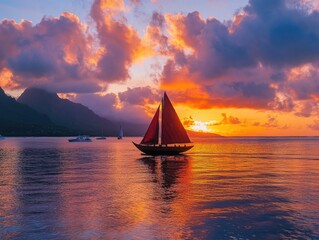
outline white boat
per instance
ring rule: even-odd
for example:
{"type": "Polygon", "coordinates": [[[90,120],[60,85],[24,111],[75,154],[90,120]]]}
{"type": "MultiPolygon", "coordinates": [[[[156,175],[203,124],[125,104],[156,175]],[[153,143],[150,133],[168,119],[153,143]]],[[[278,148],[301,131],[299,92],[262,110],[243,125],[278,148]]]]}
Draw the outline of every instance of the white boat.
{"type": "Polygon", "coordinates": [[[123,129],[121,125],[119,131],[118,135],[118,139],[122,139],[123,137],[123,129]]]}
{"type": "Polygon", "coordinates": [[[88,136],[82,135],[84,136],[77,136],[77,137],[72,139],[68,139],[69,142],[92,142],[92,141],[88,136]]]}

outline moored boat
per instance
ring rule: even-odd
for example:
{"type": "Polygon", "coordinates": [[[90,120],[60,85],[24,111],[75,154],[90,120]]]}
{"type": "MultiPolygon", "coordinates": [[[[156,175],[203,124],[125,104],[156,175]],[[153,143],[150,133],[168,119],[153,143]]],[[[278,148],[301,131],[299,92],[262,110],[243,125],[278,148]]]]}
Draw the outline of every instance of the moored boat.
{"type": "Polygon", "coordinates": [[[92,142],[92,141],[89,137],[84,135],[85,136],[77,136],[77,137],[72,139],[68,139],[69,142],[92,142]]]}
{"type": "Polygon", "coordinates": [[[105,140],[107,138],[105,137],[96,137],[96,140],[105,140]]]}
{"type": "Polygon", "coordinates": [[[96,140],[105,140],[106,138],[104,134],[103,128],[102,130],[102,134],[100,136],[96,137],[96,140]]]}
{"type": "Polygon", "coordinates": [[[194,146],[191,142],[184,127],[183,126],[173,106],[165,91],[162,103],[158,108],[143,138],[140,144],[132,142],[139,150],[146,154],[153,155],[174,155],[179,154],[186,151],[190,149],[194,146]],[[160,112],[161,106],[162,104],[161,125],[161,135],[160,132],[160,112]]]}

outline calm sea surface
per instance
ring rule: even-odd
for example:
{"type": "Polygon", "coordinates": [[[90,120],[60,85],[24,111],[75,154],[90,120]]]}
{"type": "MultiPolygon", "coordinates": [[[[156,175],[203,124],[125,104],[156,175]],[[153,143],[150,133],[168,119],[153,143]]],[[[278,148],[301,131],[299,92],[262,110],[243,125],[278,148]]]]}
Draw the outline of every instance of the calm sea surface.
{"type": "Polygon", "coordinates": [[[139,142],[140,138],[109,139],[87,143],[69,143],[66,138],[10,138],[0,141],[0,239],[172,239],[319,239],[319,138],[309,137],[307,138],[253,138],[191,139],[196,143],[195,147],[184,156],[174,157],[152,157],[143,155],[132,145],[131,140],[139,142]]]}

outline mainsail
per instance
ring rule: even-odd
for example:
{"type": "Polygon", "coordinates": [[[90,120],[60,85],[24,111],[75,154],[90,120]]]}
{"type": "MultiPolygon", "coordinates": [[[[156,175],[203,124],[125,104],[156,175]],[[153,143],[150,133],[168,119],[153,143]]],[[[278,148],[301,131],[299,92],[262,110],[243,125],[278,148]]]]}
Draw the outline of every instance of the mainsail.
{"type": "MultiPolygon", "coordinates": [[[[191,142],[182,124],[171,103],[166,93],[165,92],[162,104],[162,129],[161,144],[167,145],[165,144],[184,143],[189,143],[191,142]]],[[[154,145],[159,143],[159,112],[160,108],[159,106],[152,120],[144,137],[141,142],[141,144],[150,145],[154,145]]]]}
{"type": "Polygon", "coordinates": [[[144,137],[141,142],[141,144],[158,144],[159,134],[159,114],[160,106],[159,106],[152,120],[144,137]]]}
{"type": "Polygon", "coordinates": [[[164,96],[163,102],[162,119],[162,133],[161,142],[162,144],[183,143],[189,143],[191,142],[177,114],[166,93],[165,91],[164,96]]]}

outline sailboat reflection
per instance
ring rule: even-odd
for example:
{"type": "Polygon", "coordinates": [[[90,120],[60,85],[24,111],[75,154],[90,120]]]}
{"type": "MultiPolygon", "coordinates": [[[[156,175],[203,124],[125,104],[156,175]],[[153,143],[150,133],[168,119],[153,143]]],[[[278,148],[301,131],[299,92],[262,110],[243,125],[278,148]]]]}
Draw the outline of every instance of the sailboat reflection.
{"type": "Polygon", "coordinates": [[[175,198],[178,191],[178,186],[173,186],[180,183],[182,184],[186,182],[188,178],[190,170],[189,165],[189,161],[190,157],[185,155],[180,155],[176,156],[149,156],[138,159],[145,164],[151,172],[153,177],[153,182],[158,183],[164,191],[162,197],[167,200],[175,198]]]}

